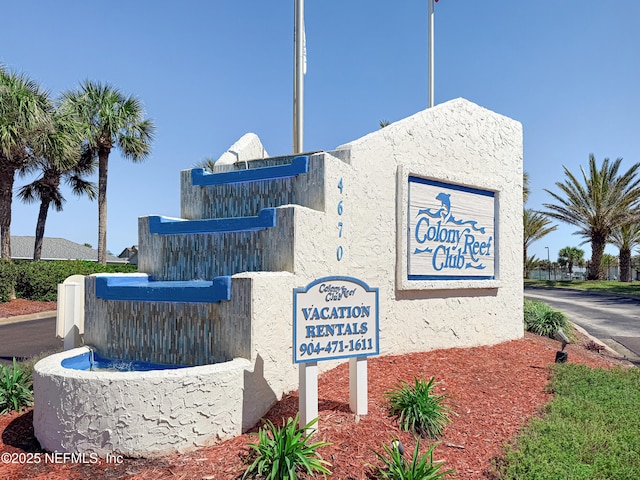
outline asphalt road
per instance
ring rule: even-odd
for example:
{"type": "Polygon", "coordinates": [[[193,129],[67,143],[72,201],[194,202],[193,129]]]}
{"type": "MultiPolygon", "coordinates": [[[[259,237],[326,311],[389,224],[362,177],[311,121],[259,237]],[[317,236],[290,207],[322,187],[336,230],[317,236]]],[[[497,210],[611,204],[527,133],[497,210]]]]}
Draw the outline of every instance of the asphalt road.
{"type": "Polygon", "coordinates": [[[0,324],[0,364],[11,365],[14,356],[17,360],[21,360],[35,356],[45,352],[62,351],[63,341],[55,337],[55,329],[56,319],[55,314],[50,317],[35,320],[31,320],[14,323],[0,324]]]}
{"type": "Polygon", "coordinates": [[[526,298],[545,302],[554,308],[567,314],[570,321],[580,326],[590,334],[629,359],[636,362],[640,360],[640,299],[607,294],[565,289],[532,288],[526,287],[524,293],[526,298]]]}

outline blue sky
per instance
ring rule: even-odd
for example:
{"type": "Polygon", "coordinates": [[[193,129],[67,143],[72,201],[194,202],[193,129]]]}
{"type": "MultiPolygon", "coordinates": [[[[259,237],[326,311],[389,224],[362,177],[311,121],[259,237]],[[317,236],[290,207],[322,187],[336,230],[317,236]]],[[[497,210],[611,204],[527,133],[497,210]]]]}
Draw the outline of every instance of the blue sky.
{"type": "MultiPolygon", "coordinates": [[[[245,132],[256,132],[271,155],[284,155],[292,152],[293,1],[224,0],[171,2],[114,0],[105,2],[35,0],[3,4],[3,26],[0,30],[0,63],[26,73],[54,95],[77,86],[85,79],[106,82],[141,99],[158,128],[151,158],[140,164],[132,164],[113,152],[110,161],[108,199],[108,247],[114,254],[137,242],[137,217],[150,214],[179,216],[179,172],[208,157],[218,157],[245,132]]],[[[624,170],[640,160],[640,77],[639,30],[640,4],[637,0],[564,0],[557,2],[498,0],[441,0],[435,7],[435,104],[461,97],[522,122],[524,131],[524,162],[531,179],[530,209],[552,200],[544,191],[563,179],[563,164],[576,173],[592,152],[598,160],[622,157],[624,170]]],[[[309,0],[305,1],[308,71],[305,80],[305,151],[329,150],[377,129],[379,120],[398,121],[427,107],[427,0],[309,0]]],[[[84,198],[78,199],[68,194],[64,212],[50,212],[45,235],[97,245],[97,204],[84,198]]],[[[558,230],[532,246],[530,253],[546,259],[548,245],[552,261],[563,246],[578,246],[582,239],[571,234],[575,228],[561,225],[558,230]]],[[[37,205],[26,206],[14,200],[12,235],[34,235],[37,205]]]]}

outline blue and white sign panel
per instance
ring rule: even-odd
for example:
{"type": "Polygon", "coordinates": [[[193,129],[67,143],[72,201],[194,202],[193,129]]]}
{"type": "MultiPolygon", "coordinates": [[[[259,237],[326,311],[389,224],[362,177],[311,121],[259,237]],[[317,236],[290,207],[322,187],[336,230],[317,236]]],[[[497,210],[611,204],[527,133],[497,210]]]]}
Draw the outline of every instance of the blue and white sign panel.
{"type": "Polygon", "coordinates": [[[495,197],[494,192],[445,183],[413,176],[408,176],[409,186],[407,272],[408,280],[491,280],[495,278],[495,197]]]}
{"type": "Polygon", "coordinates": [[[351,277],[333,276],[315,280],[305,287],[294,289],[293,308],[293,363],[313,362],[361,356],[379,355],[379,332],[378,289],[369,287],[365,282],[351,277]]]}

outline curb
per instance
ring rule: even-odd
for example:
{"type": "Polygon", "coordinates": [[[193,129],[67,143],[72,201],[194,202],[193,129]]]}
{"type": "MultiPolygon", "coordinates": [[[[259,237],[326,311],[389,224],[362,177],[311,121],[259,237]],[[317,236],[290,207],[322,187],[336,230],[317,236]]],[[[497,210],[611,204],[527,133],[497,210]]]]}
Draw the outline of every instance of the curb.
{"type": "Polygon", "coordinates": [[[606,342],[590,334],[580,326],[572,322],[570,322],[574,329],[578,331],[585,336],[596,343],[604,347],[607,352],[616,358],[622,360],[636,364],[640,361],[640,357],[634,352],[628,349],[623,345],[611,338],[609,343],[613,343],[617,346],[618,350],[614,349],[606,342]]]}
{"type": "Polygon", "coordinates": [[[0,318],[0,326],[5,325],[35,320],[57,316],[57,310],[49,311],[38,312],[33,314],[21,315],[9,317],[0,318]]]}

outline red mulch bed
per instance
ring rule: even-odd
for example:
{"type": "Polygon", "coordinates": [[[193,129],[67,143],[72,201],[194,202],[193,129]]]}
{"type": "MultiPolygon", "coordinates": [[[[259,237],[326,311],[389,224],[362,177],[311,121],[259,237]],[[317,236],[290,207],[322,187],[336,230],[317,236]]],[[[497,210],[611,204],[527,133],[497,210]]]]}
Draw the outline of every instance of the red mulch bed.
{"type": "MultiPolygon", "coordinates": [[[[402,380],[412,382],[414,377],[437,378],[437,392],[448,394],[448,403],[455,413],[435,451],[435,459],[445,461],[445,468],[456,469],[453,478],[466,479],[491,478],[491,459],[501,454],[504,443],[509,441],[529,419],[539,414],[541,408],[552,396],[544,390],[560,343],[527,333],[524,338],[488,347],[439,350],[408,355],[371,358],[368,363],[369,373],[369,414],[358,419],[349,410],[348,367],[346,363],[320,376],[319,383],[320,432],[316,436],[333,444],[320,450],[321,456],[332,463],[332,478],[339,480],[367,480],[368,464],[378,463],[372,449],[380,450],[395,437],[399,438],[410,453],[416,442],[411,434],[399,431],[396,422],[387,415],[383,394],[402,380]]],[[[26,464],[0,464],[0,479],[136,479],[140,480],[171,479],[236,479],[243,473],[243,460],[249,452],[246,444],[255,440],[252,436],[245,434],[214,446],[160,459],[126,459],[119,465],[100,463],[26,464]]],[[[0,416],[0,453],[42,452],[33,436],[31,411],[0,416]]],[[[596,368],[628,364],[607,354],[589,351],[578,344],[567,346],[570,362],[583,363],[596,368]]],[[[283,418],[294,417],[299,399],[294,391],[277,403],[265,417],[280,425],[283,418]]],[[[425,451],[432,442],[424,440],[421,448],[425,451]]]]}
{"type": "Polygon", "coordinates": [[[16,299],[9,302],[0,303],[0,319],[20,315],[30,314],[48,311],[56,311],[57,302],[38,302],[22,299],[16,299]]]}

